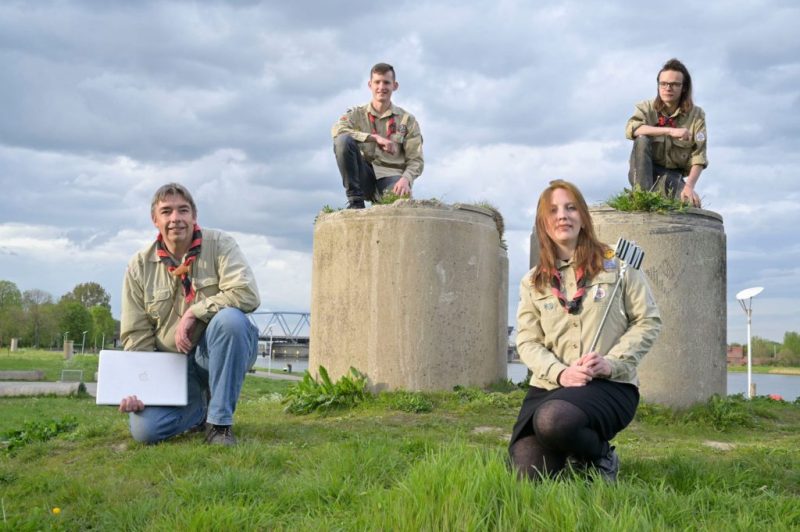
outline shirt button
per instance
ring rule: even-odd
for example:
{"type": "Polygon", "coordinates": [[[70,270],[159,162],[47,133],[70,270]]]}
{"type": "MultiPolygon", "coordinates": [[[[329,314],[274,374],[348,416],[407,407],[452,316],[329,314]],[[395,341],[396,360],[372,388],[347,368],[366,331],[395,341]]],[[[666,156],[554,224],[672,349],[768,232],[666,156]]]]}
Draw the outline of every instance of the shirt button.
{"type": "Polygon", "coordinates": [[[578,327],[578,323],[577,322],[573,322],[573,327],[578,327]]]}
{"type": "Polygon", "coordinates": [[[577,344],[573,344],[572,347],[576,349],[578,348],[578,345],[577,344]]]}

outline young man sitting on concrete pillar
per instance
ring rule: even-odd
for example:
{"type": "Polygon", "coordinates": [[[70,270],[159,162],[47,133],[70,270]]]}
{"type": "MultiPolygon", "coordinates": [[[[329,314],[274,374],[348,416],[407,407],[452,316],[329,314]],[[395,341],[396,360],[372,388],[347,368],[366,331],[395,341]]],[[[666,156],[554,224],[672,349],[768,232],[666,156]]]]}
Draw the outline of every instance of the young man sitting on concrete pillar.
{"type": "Polygon", "coordinates": [[[637,103],[634,115],[628,121],[626,127],[626,137],[635,141],[630,160],[629,180],[632,185],[648,191],[657,190],[668,197],[678,198],[700,208],[700,199],[694,189],[702,171],[709,165],[706,156],[707,137],[704,111],[693,103],[691,77],[686,67],[678,59],[670,59],[660,70],[657,77],[657,98],[637,103]]]}
{"type": "Polygon", "coordinates": [[[423,167],[422,137],[418,123],[414,116],[391,102],[392,94],[399,88],[393,67],[385,63],[379,63],[372,67],[368,84],[373,97],[370,103],[348,109],[331,128],[336,159],[348,200],[348,208],[361,209],[365,207],[365,200],[376,202],[387,189],[400,196],[410,196],[413,182],[422,173],[423,167]]]}

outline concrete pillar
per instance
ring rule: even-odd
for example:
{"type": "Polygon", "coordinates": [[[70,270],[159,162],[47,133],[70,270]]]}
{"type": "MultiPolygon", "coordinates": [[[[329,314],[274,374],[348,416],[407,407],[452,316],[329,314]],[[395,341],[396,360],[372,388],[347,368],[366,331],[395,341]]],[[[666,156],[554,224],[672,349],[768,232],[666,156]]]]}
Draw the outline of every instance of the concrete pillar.
{"type": "Polygon", "coordinates": [[[65,341],[63,346],[64,354],[64,359],[67,360],[71,359],[74,354],[74,341],[65,341]]]}
{"type": "Polygon", "coordinates": [[[10,349],[11,352],[14,352],[18,350],[18,343],[19,339],[17,338],[11,338],[10,349]]]}
{"type": "Polygon", "coordinates": [[[309,370],[315,375],[323,365],[334,380],[348,373],[351,366],[366,374],[371,389],[448,390],[457,385],[483,386],[506,378],[508,260],[491,210],[465,205],[448,206],[432,201],[402,200],[391,205],[321,214],[314,225],[312,292],[309,370]]]}
{"type": "MultiPolygon", "coordinates": [[[[664,214],[617,211],[605,205],[590,209],[598,238],[612,247],[620,236],[635,242],[646,252],[643,265],[662,316],[662,330],[659,338],[639,367],[640,390],[643,400],[677,407],[682,407],[705,401],[714,394],[727,395],[726,339],[726,241],[722,217],[714,212],[692,208],[682,214],[664,214]]],[[[532,238],[531,262],[538,260],[538,248],[533,234],[532,238]]]]}

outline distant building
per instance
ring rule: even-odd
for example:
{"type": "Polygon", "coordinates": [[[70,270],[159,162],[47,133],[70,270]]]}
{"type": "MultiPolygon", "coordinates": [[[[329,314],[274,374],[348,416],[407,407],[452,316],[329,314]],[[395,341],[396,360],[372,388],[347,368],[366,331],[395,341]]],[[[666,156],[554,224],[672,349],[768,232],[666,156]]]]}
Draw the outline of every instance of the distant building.
{"type": "Polygon", "coordinates": [[[747,361],[744,352],[743,346],[739,345],[732,346],[727,346],[727,365],[744,365],[747,361]]]}

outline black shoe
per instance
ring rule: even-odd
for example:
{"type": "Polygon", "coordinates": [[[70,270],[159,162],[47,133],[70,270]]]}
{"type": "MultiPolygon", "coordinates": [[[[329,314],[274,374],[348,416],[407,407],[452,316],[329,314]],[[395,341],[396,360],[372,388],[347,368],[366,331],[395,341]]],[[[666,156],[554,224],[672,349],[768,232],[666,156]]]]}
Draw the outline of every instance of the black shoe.
{"type": "Polygon", "coordinates": [[[360,199],[352,199],[347,202],[349,203],[348,204],[347,209],[363,209],[365,208],[365,204],[364,200],[360,199]]]}
{"type": "Polygon", "coordinates": [[[616,482],[619,470],[619,459],[614,446],[610,446],[607,454],[591,462],[601,478],[610,483],[616,482]]]}
{"type": "Polygon", "coordinates": [[[206,433],[205,443],[212,445],[232,446],[236,445],[237,441],[233,434],[231,426],[225,426],[208,424],[210,425],[206,433]]]}

